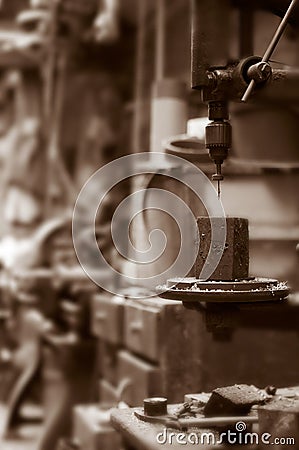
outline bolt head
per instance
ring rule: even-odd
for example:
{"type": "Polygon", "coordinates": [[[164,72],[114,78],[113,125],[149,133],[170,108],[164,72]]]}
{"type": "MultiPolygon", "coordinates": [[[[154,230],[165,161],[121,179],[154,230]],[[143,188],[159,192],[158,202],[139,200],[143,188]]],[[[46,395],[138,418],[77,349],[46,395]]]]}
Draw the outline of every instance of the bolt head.
{"type": "Polygon", "coordinates": [[[148,398],[144,399],[144,411],[145,415],[152,416],[162,416],[167,414],[167,398],[161,397],[151,397],[153,398],[148,398]]]}

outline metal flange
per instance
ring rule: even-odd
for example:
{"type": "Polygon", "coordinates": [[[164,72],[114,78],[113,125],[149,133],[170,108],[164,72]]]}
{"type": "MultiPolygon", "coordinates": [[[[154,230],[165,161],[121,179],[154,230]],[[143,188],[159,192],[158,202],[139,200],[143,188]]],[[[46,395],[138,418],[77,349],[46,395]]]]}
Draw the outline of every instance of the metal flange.
{"type": "Polygon", "coordinates": [[[289,289],[286,283],[274,279],[260,278],[251,278],[242,280],[226,281],[204,281],[194,278],[176,278],[168,280],[167,285],[157,286],[157,292],[160,297],[172,300],[190,302],[233,303],[253,302],[280,301],[287,297],[289,293],[289,289]]]}

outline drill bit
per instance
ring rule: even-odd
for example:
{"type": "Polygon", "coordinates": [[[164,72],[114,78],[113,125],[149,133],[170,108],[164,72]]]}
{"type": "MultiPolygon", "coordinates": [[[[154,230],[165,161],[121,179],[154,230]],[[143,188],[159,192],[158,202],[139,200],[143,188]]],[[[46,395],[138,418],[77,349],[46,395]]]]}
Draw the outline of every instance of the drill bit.
{"type": "Polygon", "coordinates": [[[223,176],[221,170],[221,164],[216,164],[216,174],[212,175],[212,179],[213,181],[217,181],[217,187],[218,199],[220,199],[221,195],[221,186],[220,182],[223,180],[223,176]]]}

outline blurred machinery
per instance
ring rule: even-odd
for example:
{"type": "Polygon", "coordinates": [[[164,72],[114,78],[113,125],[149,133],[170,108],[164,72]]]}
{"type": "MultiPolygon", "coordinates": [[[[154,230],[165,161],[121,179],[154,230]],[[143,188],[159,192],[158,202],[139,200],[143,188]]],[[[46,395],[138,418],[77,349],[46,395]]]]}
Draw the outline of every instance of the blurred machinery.
{"type": "MultiPolygon", "coordinates": [[[[39,450],[54,450],[59,437],[67,437],[56,447],[60,450],[92,450],[128,447],[146,449],[161,448],[155,439],[162,426],[200,426],[226,426],[236,419],[210,418],[183,416],[192,411],[187,395],[185,404],[180,404],[187,392],[211,391],[215,385],[229,384],[246,375],[250,382],[266,383],[270,374],[275,383],[281,383],[277,367],[284,367],[283,382],[294,384],[298,379],[295,361],[286,368],[286,360],[280,354],[298,332],[298,296],[293,292],[286,301],[290,288],[271,277],[291,280],[291,288],[298,279],[298,264],[289,264],[293,271],[271,273],[272,268],[264,267],[265,256],[256,259],[261,243],[250,249],[254,265],[248,270],[248,258],[244,257],[242,273],[238,276],[234,270],[234,258],[241,254],[234,250],[235,227],[242,222],[242,254],[249,256],[248,224],[240,219],[250,211],[250,227],[255,216],[263,223],[264,216],[247,201],[246,192],[265,180],[266,188],[261,188],[264,200],[278,207],[273,214],[274,221],[283,214],[280,207],[293,214],[295,225],[292,229],[297,240],[298,211],[294,211],[298,201],[279,197],[281,167],[294,176],[294,182],[286,185],[293,196],[298,177],[298,164],[271,163],[247,164],[236,162],[236,154],[227,159],[232,139],[229,118],[229,102],[248,98],[248,86],[256,85],[248,99],[255,104],[263,100],[278,99],[284,107],[288,101],[298,101],[298,75],[296,70],[275,69],[268,64],[269,54],[263,58],[253,56],[252,14],[257,9],[265,9],[283,18],[278,37],[287,21],[298,28],[299,10],[295,1],[267,0],[248,2],[240,0],[192,0],[193,35],[192,86],[201,91],[203,101],[208,102],[210,123],[206,131],[206,145],[216,169],[213,179],[218,183],[218,195],[224,172],[226,178],[222,186],[222,201],[232,217],[232,238],[228,243],[231,274],[224,276],[220,266],[218,278],[201,285],[197,281],[201,271],[195,268],[188,279],[170,281],[163,299],[157,297],[131,301],[125,291],[120,291],[118,297],[103,293],[93,287],[76,265],[71,242],[59,234],[49,243],[47,234],[41,242],[42,253],[47,255],[47,267],[40,270],[41,260],[33,267],[11,272],[4,289],[10,296],[9,306],[18,304],[19,325],[30,310],[36,327],[28,340],[32,344],[32,360],[23,366],[21,382],[11,396],[7,427],[15,423],[21,402],[38,371],[42,352],[46,420],[39,450]],[[229,55],[229,25],[232,11],[236,7],[240,13],[240,58],[231,62],[229,55]],[[99,397],[101,405],[75,406],[74,423],[71,442],[71,408],[78,404],[94,401],[99,397]],[[261,351],[252,350],[248,329],[255,329],[261,351]],[[112,420],[120,435],[111,428],[110,410],[114,405],[124,406],[124,402],[130,409],[113,411],[112,420]],[[264,337],[260,330],[284,331],[293,335],[284,338],[281,334],[264,337]],[[244,209],[240,210],[235,194],[237,188],[244,196],[244,209]],[[145,409],[131,410],[146,398],[145,409]],[[235,367],[236,353],[241,362],[235,367]],[[251,277],[252,273],[263,276],[256,279],[251,277]],[[100,376],[99,389],[95,380],[100,376]],[[100,391],[98,397],[91,389],[100,391]]],[[[163,17],[165,10],[161,2],[159,25],[157,36],[157,70],[151,108],[151,151],[160,150],[160,141],[171,134],[184,133],[187,114],[183,83],[166,79],[163,64],[163,17]],[[169,126],[164,129],[161,117],[169,126]]],[[[51,54],[46,81],[47,115],[51,124],[46,134],[49,159],[57,165],[50,171],[61,176],[70,201],[74,188],[61,169],[58,147],[61,105],[58,93],[62,94],[66,65],[66,53],[51,54]],[[53,80],[58,83],[53,91],[53,80]]],[[[190,140],[180,149],[181,142],[171,142],[166,151],[197,161],[202,169],[211,175],[215,171],[201,142],[189,151],[194,141],[190,140]]],[[[175,191],[179,187],[156,176],[141,179],[142,188],[157,184],[175,191]]],[[[42,16],[25,12],[18,20],[24,26],[36,25],[42,16]]],[[[148,232],[136,223],[133,240],[143,242],[148,232]]],[[[249,426],[257,422],[257,414],[240,417],[249,426]]],[[[204,214],[200,206],[192,204],[198,217],[204,214]]],[[[183,191],[186,201],[192,203],[189,193],[183,191]]],[[[165,167],[163,175],[168,175],[173,168],[165,167]]],[[[177,250],[174,242],[170,260],[177,250]]],[[[55,26],[51,38],[57,39],[55,26]]],[[[260,229],[258,219],[253,230],[260,229]]],[[[299,397],[296,389],[290,396],[299,397]]],[[[263,154],[272,153],[267,147],[263,154]]],[[[140,150],[136,141],[134,150],[140,150]]],[[[198,403],[207,401],[199,397],[198,403]]],[[[296,345],[291,349],[296,353],[296,345]]]]}
{"type": "MultiPolygon", "coordinates": [[[[10,259],[2,273],[2,295],[3,321],[7,324],[6,331],[11,340],[1,351],[1,370],[8,373],[3,399],[6,405],[0,440],[21,420],[21,409],[36,386],[44,386],[35,399],[43,403],[45,410],[44,431],[38,444],[41,449],[54,449],[59,438],[70,433],[72,407],[77,403],[93,401],[94,395],[92,377],[96,372],[96,346],[89,330],[90,319],[89,298],[96,288],[87,278],[77,263],[71,237],[71,215],[64,210],[71,208],[75,198],[75,187],[62,160],[60,148],[61,128],[66,76],[70,54],[76,47],[77,40],[83,40],[91,20],[97,9],[96,2],[78,3],[79,9],[70,1],[68,5],[69,10],[67,15],[59,2],[50,2],[50,9],[23,11],[17,20],[21,30],[1,35],[1,61],[4,67],[15,68],[25,71],[30,70],[37,80],[36,93],[41,83],[43,95],[38,99],[39,113],[42,118],[41,126],[47,162],[43,180],[45,192],[38,186],[43,203],[42,216],[46,219],[33,233],[18,241],[6,251],[10,259]],[[57,188],[63,190],[62,201],[57,210],[57,188]],[[52,218],[59,213],[62,218],[52,218]]],[[[21,176],[20,187],[23,179],[32,175],[30,163],[40,156],[32,153],[19,172],[21,176]]],[[[38,148],[40,154],[44,149],[38,148]]]]}

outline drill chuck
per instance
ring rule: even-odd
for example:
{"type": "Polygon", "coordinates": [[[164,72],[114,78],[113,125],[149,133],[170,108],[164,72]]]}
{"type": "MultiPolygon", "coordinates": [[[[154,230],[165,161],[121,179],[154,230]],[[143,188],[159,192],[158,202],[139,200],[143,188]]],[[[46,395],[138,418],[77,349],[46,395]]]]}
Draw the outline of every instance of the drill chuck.
{"type": "Polygon", "coordinates": [[[213,121],[206,126],[206,148],[209,150],[209,154],[216,167],[216,173],[212,176],[212,180],[217,181],[218,187],[218,196],[220,199],[220,183],[223,179],[222,170],[222,164],[228,155],[228,151],[231,146],[232,136],[231,126],[227,119],[229,118],[227,103],[220,101],[218,102],[209,102],[209,119],[213,121]]]}
{"type": "Polygon", "coordinates": [[[207,125],[206,130],[206,146],[209,151],[211,159],[217,164],[222,164],[227,157],[228,151],[231,146],[231,134],[231,125],[226,121],[214,121],[207,125]]]}
{"type": "Polygon", "coordinates": [[[206,147],[209,151],[210,157],[216,166],[216,173],[212,177],[212,181],[217,181],[218,185],[218,196],[220,199],[220,182],[223,178],[221,167],[228,154],[228,151],[231,146],[232,137],[231,126],[229,122],[224,120],[215,120],[206,126],[206,147]]]}

